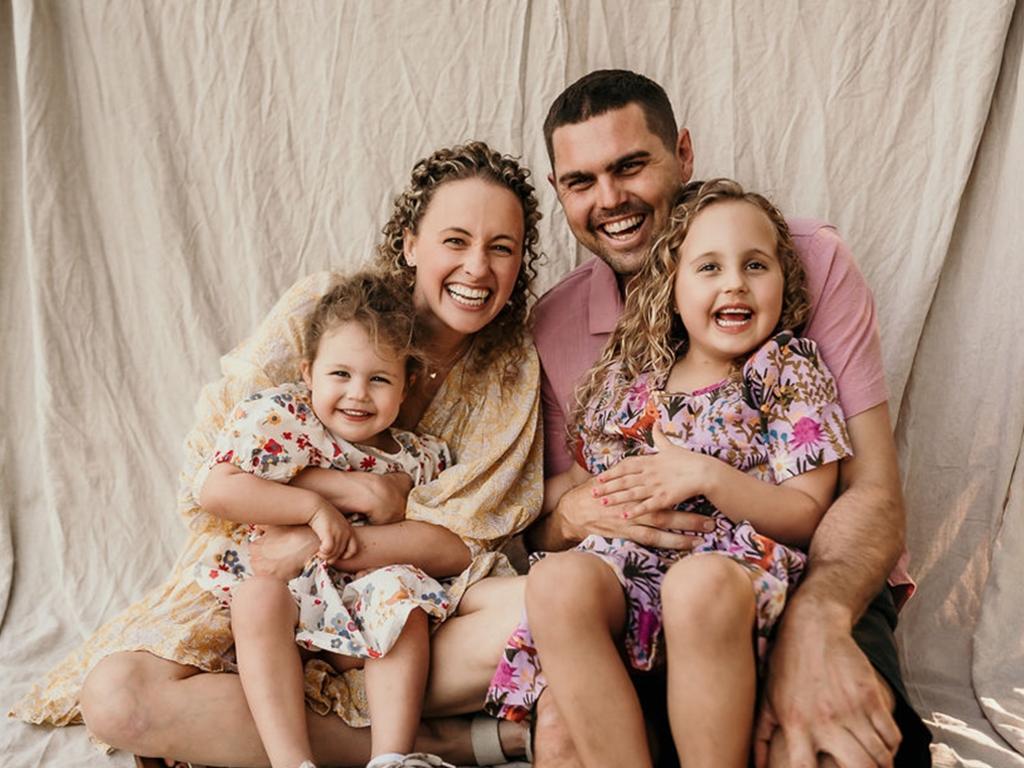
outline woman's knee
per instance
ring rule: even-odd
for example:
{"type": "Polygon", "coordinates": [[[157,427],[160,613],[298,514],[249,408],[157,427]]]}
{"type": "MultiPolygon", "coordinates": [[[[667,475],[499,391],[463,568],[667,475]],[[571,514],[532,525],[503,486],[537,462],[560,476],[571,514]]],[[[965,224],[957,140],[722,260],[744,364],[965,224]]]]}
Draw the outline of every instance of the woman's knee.
{"type": "Polygon", "coordinates": [[[80,699],[82,714],[89,731],[102,741],[115,747],[137,751],[151,728],[152,716],[148,704],[145,666],[149,654],[141,652],[119,652],[106,657],[99,662],[87,676],[84,682],[80,699]]]}
{"type": "Polygon", "coordinates": [[[546,620],[580,616],[586,614],[607,614],[610,606],[624,604],[622,588],[610,567],[597,557],[583,552],[565,552],[547,556],[532,567],[526,584],[526,605],[531,621],[542,618],[546,620]]]}
{"type": "Polygon", "coordinates": [[[696,634],[710,642],[717,642],[716,633],[732,633],[738,628],[748,631],[754,622],[755,603],[753,585],[746,569],[730,558],[720,555],[709,554],[688,557],[674,564],[665,575],[661,589],[664,625],[668,634],[685,635],[696,634]]]}

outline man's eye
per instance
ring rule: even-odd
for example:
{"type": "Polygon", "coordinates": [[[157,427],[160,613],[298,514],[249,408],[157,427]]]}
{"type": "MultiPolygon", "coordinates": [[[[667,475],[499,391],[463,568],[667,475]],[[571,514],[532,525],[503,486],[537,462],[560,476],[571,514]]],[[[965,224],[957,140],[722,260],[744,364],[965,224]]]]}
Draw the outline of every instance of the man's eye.
{"type": "Polygon", "coordinates": [[[592,185],[592,180],[586,179],[576,179],[568,182],[567,187],[572,191],[584,191],[592,185]]]}
{"type": "Polygon", "coordinates": [[[631,161],[620,165],[619,170],[620,174],[625,175],[631,175],[637,173],[644,167],[644,163],[640,161],[631,161]]]}

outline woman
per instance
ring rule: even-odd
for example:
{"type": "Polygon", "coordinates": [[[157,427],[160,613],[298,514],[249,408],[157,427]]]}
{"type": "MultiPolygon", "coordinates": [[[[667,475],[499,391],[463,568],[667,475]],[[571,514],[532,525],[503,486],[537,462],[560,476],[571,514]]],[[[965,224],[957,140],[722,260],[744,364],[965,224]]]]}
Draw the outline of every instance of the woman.
{"type": "MultiPolygon", "coordinates": [[[[440,436],[452,449],[456,463],[433,482],[410,491],[407,478],[311,469],[297,481],[313,487],[326,479],[347,485],[348,510],[358,512],[378,504],[405,505],[404,522],[360,529],[360,547],[406,548],[464,568],[472,554],[481,565],[470,575],[458,612],[435,634],[425,711],[437,716],[478,710],[504,640],[518,619],[522,604],[521,579],[480,580],[482,576],[514,574],[498,548],[539,514],[542,482],[538,360],[526,333],[527,300],[537,254],[539,212],[527,172],[512,159],[476,142],[438,151],[415,165],[409,187],[396,199],[376,265],[412,293],[435,363],[415,384],[401,409],[398,425],[440,436]],[[445,528],[418,521],[420,517],[435,517],[440,509],[447,519],[445,528]]],[[[299,329],[332,278],[326,273],[305,278],[288,291],[254,335],[222,360],[224,379],[202,391],[198,423],[186,440],[187,460],[178,505],[193,534],[167,582],[107,624],[16,706],[14,714],[30,722],[63,725],[84,721],[97,739],[137,754],[162,755],[216,765],[263,765],[267,763],[237,676],[229,673],[231,642],[227,613],[191,580],[193,567],[209,539],[231,525],[202,512],[187,482],[209,456],[219,429],[234,403],[254,391],[295,379],[302,350],[299,329]]],[[[341,673],[313,658],[305,668],[311,739],[319,762],[352,764],[367,760],[369,743],[360,669],[341,673]]],[[[294,575],[317,547],[304,527],[268,535],[253,555],[280,576],[294,575]]],[[[473,758],[466,721],[438,721],[423,730],[416,747],[462,763],[473,758]]],[[[505,747],[513,750],[523,734],[508,731],[505,747]]]]}

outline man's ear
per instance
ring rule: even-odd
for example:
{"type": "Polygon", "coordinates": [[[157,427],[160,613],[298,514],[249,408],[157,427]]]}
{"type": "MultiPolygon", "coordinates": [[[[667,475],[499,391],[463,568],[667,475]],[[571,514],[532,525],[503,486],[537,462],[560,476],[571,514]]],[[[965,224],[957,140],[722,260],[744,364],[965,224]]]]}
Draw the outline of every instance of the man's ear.
{"type": "Polygon", "coordinates": [[[694,157],[691,139],[688,129],[681,128],[678,135],[675,151],[676,158],[680,169],[682,181],[684,184],[691,179],[693,172],[694,157]]]}
{"type": "Polygon", "coordinates": [[[416,259],[414,251],[415,235],[408,229],[403,229],[403,254],[405,262],[409,267],[416,267],[416,259]]]}
{"type": "Polygon", "coordinates": [[[300,369],[302,378],[307,387],[312,389],[311,364],[309,360],[303,360],[300,365],[300,369]]]}
{"type": "Polygon", "coordinates": [[[547,180],[556,193],[558,193],[558,189],[555,177],[553,171],[547,175],[547,180]]]}

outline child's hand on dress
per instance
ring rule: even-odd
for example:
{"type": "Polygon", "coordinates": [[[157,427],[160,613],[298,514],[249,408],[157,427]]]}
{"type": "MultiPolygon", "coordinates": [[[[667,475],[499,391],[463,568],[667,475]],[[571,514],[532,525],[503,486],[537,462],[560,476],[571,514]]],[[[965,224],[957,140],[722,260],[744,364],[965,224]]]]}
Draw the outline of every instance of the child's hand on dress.
{"type": "Polygon", "coordinates": [[[326,563],[354,556],[358,550],[358,545],[349,522],[342,513],[328,502],[324,501],[316,507],[307,524],[317,535],[320,541],[320,545],[317,555],[326,563]]]}
{"type": "Polygon", "coordinates": [[[715,458],[672,444],[656,424],[653,430],[654,446],[658,452],[652,455],[636,456],[625,458],[613,467],[597,476],[592,494],[606,505],[622,505],[622,517],[631,519],[647,514],[671,509],[684,500],[703,494],[710,475],[720,462],[715,458]]]}

